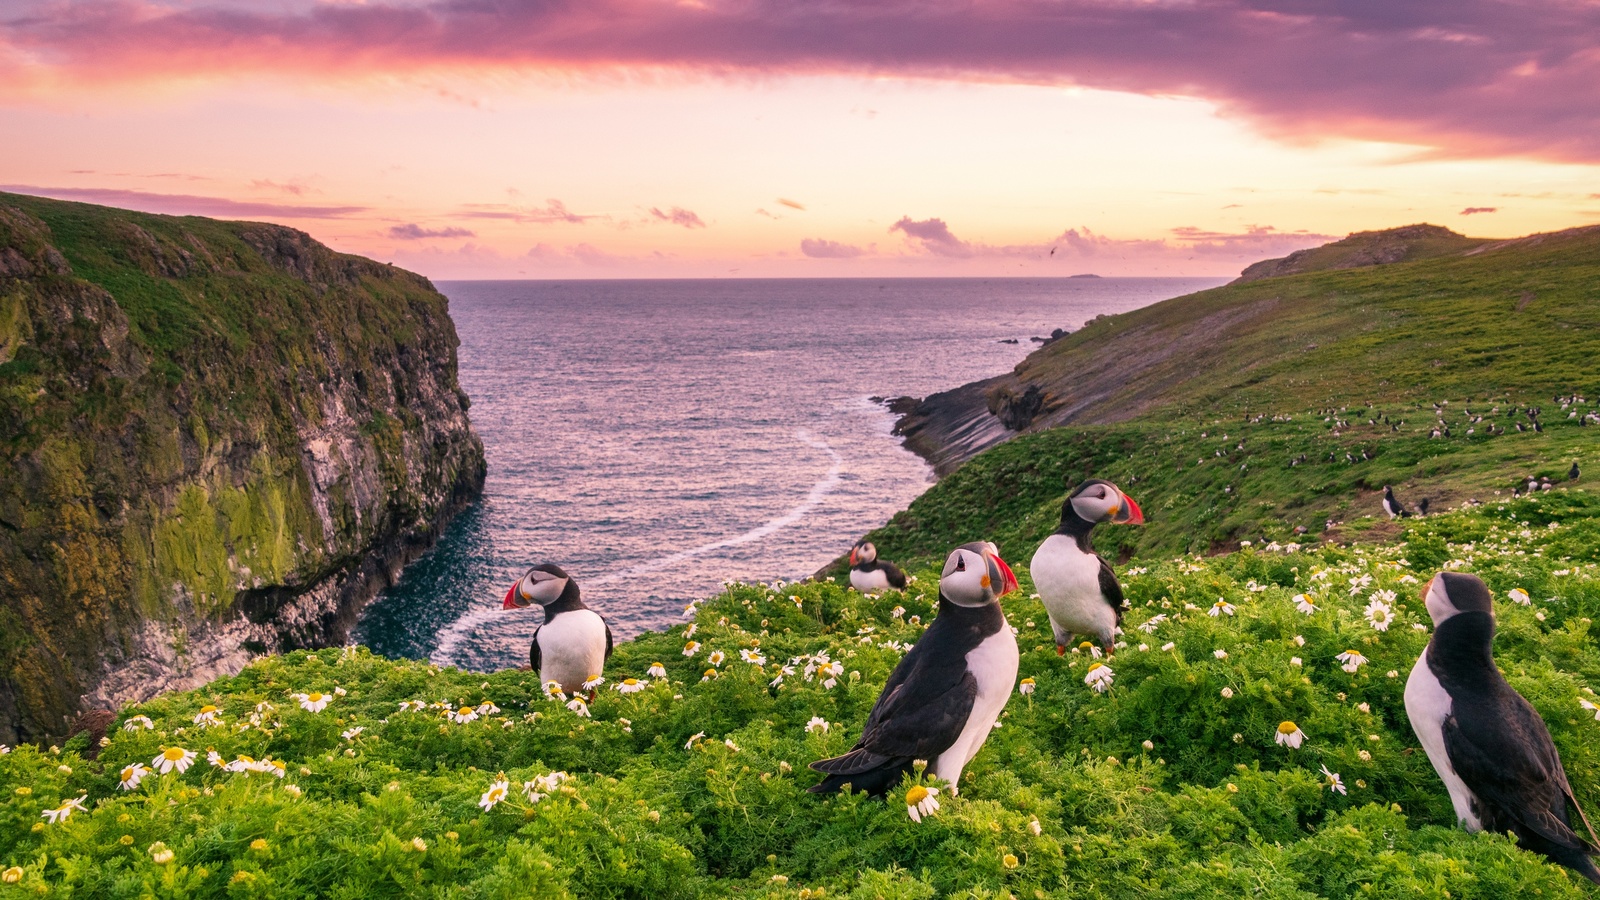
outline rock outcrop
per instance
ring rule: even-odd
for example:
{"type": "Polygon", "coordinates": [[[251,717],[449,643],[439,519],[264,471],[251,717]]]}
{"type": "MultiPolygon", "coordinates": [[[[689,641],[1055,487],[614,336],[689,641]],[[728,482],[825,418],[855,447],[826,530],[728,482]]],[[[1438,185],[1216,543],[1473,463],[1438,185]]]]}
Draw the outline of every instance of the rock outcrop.
{"type": "Polygon", "coordinates": [[[458,339],[444,298],[420,275],[331,250],[293,228],[154,215],[0,193],[0,455],[0,742],[60,736],[81,709],[110,708],[235,672],[257,654],[343,642],[360,607],[430,545],[449,518],[480,494],[486,466],[455,371],[458,339]]]}

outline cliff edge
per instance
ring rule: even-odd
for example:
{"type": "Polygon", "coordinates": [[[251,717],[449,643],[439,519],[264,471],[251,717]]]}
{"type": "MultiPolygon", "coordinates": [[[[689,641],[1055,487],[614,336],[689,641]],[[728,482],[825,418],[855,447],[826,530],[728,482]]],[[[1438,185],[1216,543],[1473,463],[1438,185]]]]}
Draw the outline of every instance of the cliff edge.
{"type": "Polygon", "coordinates": [[[7,474],[0,482],[0,742],[62,735],[80,710],[119,706],[230,674],[259,654],[343,642],[359,608],[431,544],[446,521],[481,492],[486,463],[457,380],[457,336],[444,298],[420,275],[331,250],[299,231],[274,225],[155,215],[0,193],[0,464],[7,474]]]}

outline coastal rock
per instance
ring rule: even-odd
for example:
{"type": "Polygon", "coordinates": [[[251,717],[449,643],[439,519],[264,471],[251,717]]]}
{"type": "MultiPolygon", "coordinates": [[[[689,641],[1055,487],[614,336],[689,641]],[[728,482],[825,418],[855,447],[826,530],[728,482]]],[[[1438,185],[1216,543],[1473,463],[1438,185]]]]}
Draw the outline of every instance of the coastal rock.
{"type": "Polygon", "coordinates": [[[456,378],[456,335],[445,300],[424,278],[371,260],[335,253],[300,231],[269,225],[158,216],[0,193],[0,365],[0,450],[8,475],[0,489],[0,743],[65,736],[80,709],[109,709],[236,672],[257,654],[343,643],[361,606],[431,545],[450,518],[480,494],[486,465],[456,378]]]}

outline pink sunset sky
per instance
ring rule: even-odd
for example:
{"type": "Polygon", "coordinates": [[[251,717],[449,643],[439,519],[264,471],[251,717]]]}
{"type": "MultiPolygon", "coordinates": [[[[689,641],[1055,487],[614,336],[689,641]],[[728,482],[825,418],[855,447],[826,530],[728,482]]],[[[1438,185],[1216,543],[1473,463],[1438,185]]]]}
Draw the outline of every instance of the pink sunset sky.
{"type": "Polygon", "coordinates": [[[1592,2],[1133,0],[663,0],[7,0],[0,5],[0,189],[148,210],[273,221],[301,228],[338,249],[401,264],[435,278],[769,276],[1233,275],[1247,263],[1364,230],[1428,221],[1474,235],[1505,236],[1600,223],[1600,6],[1592,2]]]}

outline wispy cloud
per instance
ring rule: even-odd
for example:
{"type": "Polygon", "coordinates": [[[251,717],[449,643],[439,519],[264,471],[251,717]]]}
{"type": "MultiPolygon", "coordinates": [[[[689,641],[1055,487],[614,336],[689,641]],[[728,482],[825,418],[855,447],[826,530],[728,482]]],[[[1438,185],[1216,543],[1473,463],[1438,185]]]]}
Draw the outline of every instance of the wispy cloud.
{"type": "Polygon", "coordinates": [[[1498,207],[1467,207],[1460,212],[1459,215],[1467,216],[1471,215],[1493,213],[1497,212],[1498,207]]]}
{"type": "Polygon", "coordinates": [[[658,208],[652,207],[649,211],[650,216],[655,220],[681,226],[688,229],[705,228],[707,224],[694,212],[683,208],[674,206],[665,212],[658,208]]]}
{"type": "Polygon", "coordinates": [[[481,71],[605,72],[680,69],[730,76],[833,73],[1070,85],[1212,100],[1225,112],[1287,137],[1344,136],[1419,143],[1453,155],[1517,154],[1552,159],[1600,161],[1600,55],[1594,50],[1600,7],[1588,2],[1508,3],[1501,0],[1438,0],[1410,3],[1303,0],[1289,5],[1255,1],[1149,2],[997,0],[981,3],[911,0],[888,4],[748,0],[642,4],[626,0],[573,3],[495,3],[482,0],[369,0],[363,4],[196,1],[163,4],[125,0],[13,0],[0,27],[0,84],[30,90],[154,81],[191,82],[267,74],[320,80],[481,71]]]}
{"type": "Polygon", "coordinates": [[[514,221],[520,223],[548,223],[561,222],[573,224],[583,224],[591,220],[607,217],[594,214],[578,214],[569,210],[562,200],[550,198],[543,207],[535,206],[521,207],[509,204],[464,204],[463,210],[455,215],[468,218],[495,219],[514,221]]]}
{"type": "Polygon", "coordinates": [[[780,197],[776,199],[776,203],[799,211],[804,211],[808,208],[803,204],[794,200],[780,197]]]}
{"type": "Polygon", "coordinates": [[[838,259],[859,257],[865,252],[856,246],[824,239],[803,239],[800,244],[800,248],[803,255],[813,258],[838,259]]]}
{"type": "Polygon", "coordinates": [[[890,232],[900,232],[926,252],[938,256],[965,258],[974,255],[974,249],[964,241],[957,239],[942,219],[932,218],[920,221],[913,220],[908,216],[904,216],[888,228],[890,232]]]}
{"type": "Polygon", "coordinates": [[[145,212],[178,215],[195,215],[229,219],[254,218],[321,219],[339,218],[365,212],[370,208],[361,206],[298,205],[236,200],[206,196],[158,193],[121,189],[52,187],[28,185],[0,185],[0,191],[4,191],[121,207],[145,212]]]}
{"type": "Polygon", "coordinates": [[[388,235],[393,238],[404,240],[415,240],[433,238],[451,238],[474,237],[475,233],[468,229],[453,227],[448,227],[436,229],[429,229],[414,223],[408,223],[394,226],[388,229],[388,235]]]}

